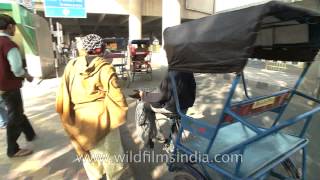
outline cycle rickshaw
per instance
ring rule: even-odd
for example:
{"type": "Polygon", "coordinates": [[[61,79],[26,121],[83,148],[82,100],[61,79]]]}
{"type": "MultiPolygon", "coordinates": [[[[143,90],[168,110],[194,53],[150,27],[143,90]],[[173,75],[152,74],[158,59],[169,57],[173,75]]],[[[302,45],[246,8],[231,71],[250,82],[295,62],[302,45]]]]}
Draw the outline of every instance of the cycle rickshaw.
{"type": "Polygon", "coordinates": [[[320,111],[319,104],[306,112],[285,120],[281,119],[285,110],[294,96],[298,96],[320,104],[320,100],[300,92],[298,88],[302,81],[320,48],[320,14],[288,4],[275,1],[265,3],[233,11],[222,13],[192,21],[166,29],[164,33],[165,48],[168,60],[169,70],[186,71],[197,73],[234,73],[235,77],[231,85],[230,90],[217,124],[211,124],[188,116],[181,111],[174,78],[171,77],[176,104],[177,112],[180,117],[175,126],[179,127],[177,131],[172,130],[174,145],[172,156],[177,159],[182,153],[190,157],[196,152],[208,155],[209,159],[205,160],[201,157],[194,162],[168,162],[169,171],[183,171],[187,172],[196,179],[214,179],[211,172],[215,171],[227,179],[264,179],[271,176],[281,179],[306,179],[306,167],[307,153],[306,148],[309,140],[305,136],[308,126],[314,115],[320,111]],[[243,70],[249,58],[269,60],[304,62],[305,67],[293,88],[288,88],[272,94],[258,97],[248,97],[243,70]],[[251,116],[271,111],[276,117],[270,127],[259,127],[248,120],[251,116]],[[301,152],[301,173],[297,172],[292,164],[289,174],[277,172],[277,167],[291,163],[292,154],[301,152]],[[238,154],[242,156],[242,161],[225,163],[217,163],[213,158],[219,154],[238,154]],[[242,81],[247,99],[235,101],[233,97],[237,86],[242,81]],[[298,123],[303,123],[302,130],[297,134],[290,134],[283,131],[286,127],[290,127],[298,123]],[[183,137],[183,132],[190,132],[189,137],[183,137]]]}
{"type": "Polygon", "coordinates": [[[133,82],[136,75],[146,75],[150,81],[151,79],[152,81],[152,75],[151,58],[152,52],[149,50],[150,42],[149,40],[132,40],[129,46],[131,62],[130,68],[131,80],[133,82]]]}
{"type": "Polygon", "coordinates": [[[103,40],[106,49],[104,57],[110,59],[112,59],[112,65],[115,67],[117,74],[121,79],[130,81],[129,76],[127,65],[127,50],[126,39],[124,38],[104,38],[103,40]]]}

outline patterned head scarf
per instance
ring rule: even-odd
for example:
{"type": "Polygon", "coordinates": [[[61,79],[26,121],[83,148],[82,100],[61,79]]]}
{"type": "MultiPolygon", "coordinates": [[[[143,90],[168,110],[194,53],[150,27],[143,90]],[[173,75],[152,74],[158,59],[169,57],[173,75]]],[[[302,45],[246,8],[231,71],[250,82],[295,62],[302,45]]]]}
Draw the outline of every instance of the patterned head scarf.
{"type": "Polygon", "coordinates": [[[82,38],[81,38],[83,46],[83,47],[87,52],[92,53],[99,53],[101,52],[102,44],[103,46],[102,38],[99,36],[95,34],[90,34],[88,35],[87,35],[82,38]]]}

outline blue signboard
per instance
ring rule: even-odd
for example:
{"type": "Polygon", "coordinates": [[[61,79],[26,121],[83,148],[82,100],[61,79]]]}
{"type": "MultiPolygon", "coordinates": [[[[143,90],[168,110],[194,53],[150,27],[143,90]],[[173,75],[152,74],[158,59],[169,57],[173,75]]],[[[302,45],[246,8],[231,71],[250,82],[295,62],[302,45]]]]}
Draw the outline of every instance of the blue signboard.
{"type": "Polygon", "coordinates": [[[44,0],[45,12],[45,16],[47,17],[51,17],[70,18],[86,18],[85,0],[44,0]]]}

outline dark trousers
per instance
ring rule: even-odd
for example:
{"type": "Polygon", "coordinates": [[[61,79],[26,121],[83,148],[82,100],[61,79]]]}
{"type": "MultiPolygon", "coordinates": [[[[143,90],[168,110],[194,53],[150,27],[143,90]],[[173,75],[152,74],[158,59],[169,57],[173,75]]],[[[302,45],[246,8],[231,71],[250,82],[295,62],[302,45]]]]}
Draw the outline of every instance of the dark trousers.
{"type": "MultiPolygon", "coordinates": [[[[167,116],[168,118],[170,115],[171,114],[177,114],[175,111],[175,110],[163,108],[157,108],[153,107],[150,103],[146,102],[142,102],[144,103],[143,109],[145,114],[145,120],[144,125],[146,125],[148,126],[143,129],[147,132],[147,137],[141,137],[144,141],[144,142],[146,145],[148,140],[149,147],[152,148],[154,147],[153,139],[155,138],[159,140],[163,140],[167,141],[167,139],[162,132],[158,131],[158,129],[156,123],[156,113],[159,113],[167,116]]],[[[176,127],[175,123],[173,123],[171,128],[172,134],[176,127]]],[[[187,112],[187,109],[183,109],[182,112],[185,113],[187,112]]],[[[171,134],[170,137],[168,138],[171,138],[171,134]]]]}
{"type": "Polygon", "coordinates": [[[25,115],[24,112],[23,103],[21,95],[20,89],[17,90],[5,92],[2,96],[7,110],[8,115],[7,134],[7,155],[10,157],[20,150],[18,143],[17,145],[17,140],[22,132],[25,134],[27,140],[30,141],[35,137],[35,133],[28,119],[25,115]]]}
{"type": "MultiPolygon", "coordinates": [[[[153,107],[150,103],[146,102],[142,102],[144,103],[144,109],[147,123],[151,124],[150,125],[149,129],[150,128],[148,132],[149,132],[149,141],[151,142],[153,138],[161,139],[165,139],[164,135],[159,131],[158,130],[156,123],[156,113],[164,114],[171,114],[176,111],[175,110],[171,110],[163,108],[157,108],[153,107]]],[[[151,146],[153,146],[152,144],[151,146]]]]}

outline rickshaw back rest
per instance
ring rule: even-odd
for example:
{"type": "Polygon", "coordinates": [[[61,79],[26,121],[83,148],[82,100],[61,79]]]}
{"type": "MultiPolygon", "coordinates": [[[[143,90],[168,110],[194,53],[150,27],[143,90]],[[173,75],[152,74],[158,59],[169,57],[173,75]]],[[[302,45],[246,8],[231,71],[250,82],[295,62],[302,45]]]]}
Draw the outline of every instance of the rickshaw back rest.
{"type": "MultiPolygon", "coordinates": [[[[245,103],[241,102],[240,103],[236,103],[230,106],[231,111],[235,112],[238,115],[242,117],[246,117],[258,114],[269,111],[279,113],[281,108],[288,103],[288,99],[292,91],[290,90],[284,90],[274,95],[261,97],[261,98],[253,100],[249,100],[245,103]]],[[[214,135],[214,133],[218,128],[214,125],[206,122],[206,121],[199,119],[195,119],[191,117],[184,115],[180,114],[181,118],[181,124],[184,130],[188,131],[194,135],[203,137],[207,139],[211,139],[214,135]]],[[[234,118],[226,113],[224,120],[226,122],[235,122],[234,118]]]]}
{"type": "MultiPolygon", "coordinates": [[[[282,107],[288,103],[289,102],[289,98],[292,92],[291,90],[285,90],[269,96],[263,96],[259,98],[255,99],[250,99],[247,101],[243,101],[231,105],[230,109],[237,114],[242,117],[246,117],[255,115],[270,111],[277,113],[279,113],[282,107]]],[[[225,115],[224,120],[227,122],[233,122],[233,118],[229,115],[225,115]]]]}
{"type": "Polygon", "coordinates": [[[132,40],[130,46],[129,44],[129,49],[132,56],[140,56],[145,57],[150,53],[148,49],[150,42],[149,40],[145,40],[141,39],[143,40],[132,40]],[[142,47],[143,44],[146,47],[142,47]],[[137,47],[136,47],[133,45],[137,45],[137,47]]]}
{"type": "Polygon", "coordinates": [[[194,119],[190,117],[186,116],[182,116],[181,119],[181,124],[183,128],[183,130],[187,130],[188,131],[193,135],[194,135],[206,138],[206,139],[210,139],[213,135],[216,129],[216,127],[204,121],[202,121],[198,119],[194,119]]]}
{"type": "Polygon", "coordinates": [[[149,53],[148,49],[146,48],[137,48],[131,45],[130,44],[130,49],[129,47],[131,55],[134,56],[138,55],[139,57],[139,55],[144,57],[148,55],[149,53]]]}

